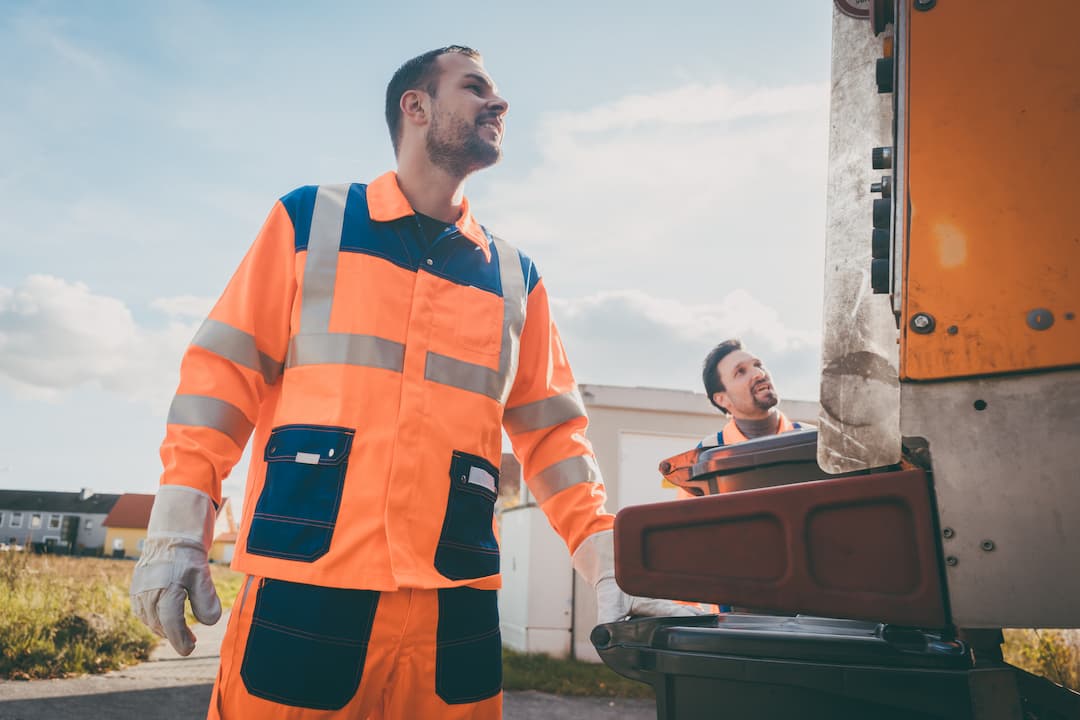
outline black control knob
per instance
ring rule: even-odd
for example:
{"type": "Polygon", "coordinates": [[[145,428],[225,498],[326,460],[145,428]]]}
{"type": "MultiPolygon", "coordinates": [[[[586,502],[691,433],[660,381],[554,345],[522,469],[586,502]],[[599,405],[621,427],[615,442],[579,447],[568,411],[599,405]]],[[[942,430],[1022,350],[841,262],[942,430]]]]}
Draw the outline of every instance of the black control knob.
{"type": "Polygon", "coordinates": [[[876,260],[886,260],[890,258],[890,232],[886,229],[875,228],[872,232],[872,258],[876,260]]]}
{"type": "Polygon", "coordinates": [[[893,147],[887,146],[872,148],[872,167],[877,170],[888,169],[892,168],[893,147]]]}
{"type": "Polygon", "coordinates": [[[886,30],[887,26],[895,21],[895,11],[894,0],[871,0],[869,4],[869,14],[873,31],[875,35],[879,35],[886,30]]]}
{"type": "Polygon", "coordinates": [[[892,57],[879,58],[876,62],[876,80],[879,94],[893,93],[894,85],[893,76],[895,63],[892,57]]]}
{"type": "Polygon", "coordinates": [[[888,260],[884,259],[873,259],[871,262],[871,287],[874,294],[884,294],[890,292],[890,264],[888,260]]]}
{"type": "Polygon", "coordinates": [[[881,193],[883,198],[890,198],[892,195],[892,190],[891,186],[892,178],[889,176],[883,176],[880,181],[881,182],[872,183],[870,192],[881,193]]]}
{"type": "Polygon", "coordinates": [[[888,231],[890,229],[892,209],[892,203],[890,199],[875,199],[873,202],[873,228],[880,229],[888,231]]]}

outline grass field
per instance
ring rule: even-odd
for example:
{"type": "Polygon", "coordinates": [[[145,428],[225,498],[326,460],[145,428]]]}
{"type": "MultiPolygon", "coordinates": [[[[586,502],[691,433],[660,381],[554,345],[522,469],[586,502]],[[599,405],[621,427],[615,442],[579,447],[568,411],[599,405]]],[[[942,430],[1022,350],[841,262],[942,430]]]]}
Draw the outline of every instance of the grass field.
{"type": "Polygon", "coordinates": [[[555,659],[545,655],[523,654],[503,649],[503,686],[505,690],[534,690],[568,696],[591,696],[653,699],[655,695],[651,686],[622,677],[604,665],[570,660],[555,659]]]}
{"type": "Polygon", "coordinates": [[[0,678],[44,678],[105,671],[145,659],[158,640],[130,612],[127,588],[133,563],[95,558],[77,558],[58,556],[40,556],[18,552],[0,552],[0,678]]]}
{"type": "MultiPolygon", "coordinates": [[[[107,559],[41,555],[17,552],[0,552],[0,678],[28,679],[61,677],[86,673],[100,673],[145,660],[159,641],[131,612],[128,591],[133,562],[107,559]]],[[[244,576],[223,566],[214,565],[210,567],[224,607],[230,607],[244,576]]]]}

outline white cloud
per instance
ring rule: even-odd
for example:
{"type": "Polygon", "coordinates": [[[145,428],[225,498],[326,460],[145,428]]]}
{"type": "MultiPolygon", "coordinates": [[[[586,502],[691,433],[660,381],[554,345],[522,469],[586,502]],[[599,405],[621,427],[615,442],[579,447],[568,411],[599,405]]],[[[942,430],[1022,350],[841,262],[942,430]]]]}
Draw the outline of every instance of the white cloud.
{"type": "Polygon", "coordinates": [[[824,84],[742,89],[721,83],[710,85],[693,84],[648,95],[635,95],[579,112],[553,114],[546,119],[536,140],[542,159],[527,176],[493,183],[480,204],[485,222],[536,260],[553,295],[584,297],[597,292],[639,289],[655,296],[673,296],[692,303],[707,303],[740,288],[771,303],[790,326],[816,331],[820,323],[824,246],[828,89],[824,84]]]}
{"type": "Polygon", "coordinates": [[[808,84],[778,88],[760,88],[740,92],[724,84],[705,85],[698,83],[692,83],[675,89],[647,95],[634,95],[579,113],[562,113],[549,116],[547,132],[556,135],[568,132],[604,132],[638,127],[652,123],[660,125],[707,125],[747,118],[761,118],[817,112],[821,104],[822,85],[808,84]]]}
{"type": "Polygon", "coordinates": [[[100,54],[83,47],[64,35],[66,22],[54,17],[24,13],[15,22],[18,32],[31,43],[48,51],[64,64],[77,70],[83,75],[88,75],[97,80],[107,79],[110,73],[110,65],[117,61],[106,58],[100,54]]]}
{"type": "Polygon", "coordinates": [[[701,391],[701,364],[710,347],[727,338],[740,337],[746,347],[760,356],[771,371],[782,395],[791,399],[812,400],[817,398],[821,339],[816,334],[792,328],[783,321],[777,309],[763,303],[741,290],[732,291],[718,302],[694,304],[632,290],[600,293],[576,299],[552,299],[552,310],[579,382],[621,385],[677,388],[701,391]]]}
{"type": "Polygon", "coordinates": [[[17,388],[41,397],[59,397],[66,391],[85,384],[95,384],[134,400],[148,403],[156,408],[166,407],[176,385],[181,354],[196,330],[199,320],[192,320],[194,308],[201,303],[197,298],[174,298],[155,301],[154,305],[171,313],[175,319],[161,328],[148,328],[137,324],[129,308],[119,299],[95,293],[84,284],[70,282],[51,275],[31,275],[15,288],[0,287],[0,376],[17,388]]]}
{"type": "Polygon", "coordinates": [[[170,318],[185,319],[195,319],[200,320],[206,317],[212,308],[213,304],[213,298],[187,295],[156,299],[151,302],[151,307],[162,312],[170,318]]]}

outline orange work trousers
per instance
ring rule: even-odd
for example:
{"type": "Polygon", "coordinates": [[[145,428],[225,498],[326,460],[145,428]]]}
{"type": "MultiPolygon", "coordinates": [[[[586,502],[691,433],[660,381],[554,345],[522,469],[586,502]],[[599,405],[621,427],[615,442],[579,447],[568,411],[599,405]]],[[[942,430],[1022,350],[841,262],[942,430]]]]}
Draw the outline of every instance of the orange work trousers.
{"type": "Polygon", "coordinates": [[[209,709],[208,720],[341,720],[498,720],[502,714],[502,661],[496,591],[460,588],[382,592],[322,587],[249,576],[236,600],[222,644],[220,666],[209,709]]]}

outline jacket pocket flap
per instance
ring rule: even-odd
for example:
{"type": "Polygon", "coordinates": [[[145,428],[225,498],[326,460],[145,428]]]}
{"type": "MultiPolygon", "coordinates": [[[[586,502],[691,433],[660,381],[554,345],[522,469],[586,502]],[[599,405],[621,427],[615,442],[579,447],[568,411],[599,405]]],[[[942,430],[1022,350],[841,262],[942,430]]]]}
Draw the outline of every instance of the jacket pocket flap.
{"type": "Polygon", "coordinates": [[[345,461],[349,455],[355,431],[348,428],[313,425],[285,425],[273,429],[265,449],[264,458],[266,462],[295,462],[304,464],[330,466],[338,465],[345,461]]]}

